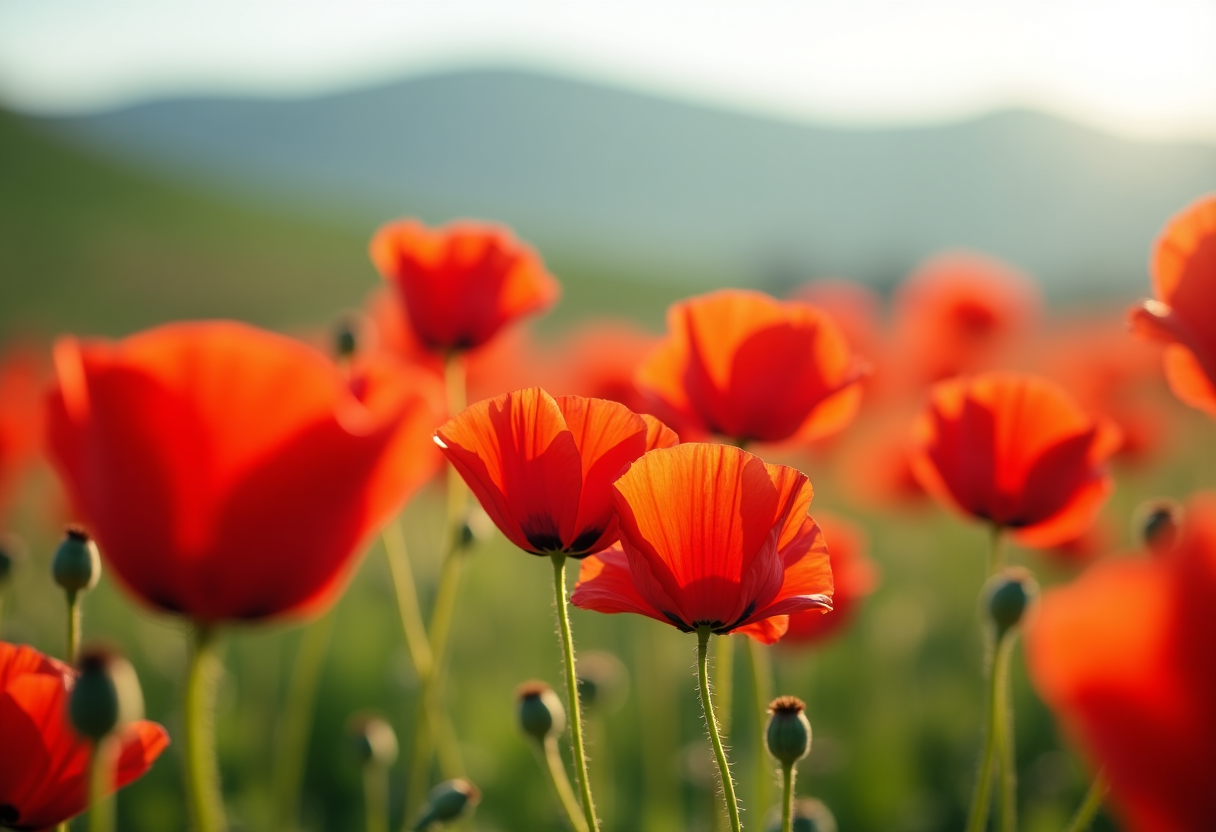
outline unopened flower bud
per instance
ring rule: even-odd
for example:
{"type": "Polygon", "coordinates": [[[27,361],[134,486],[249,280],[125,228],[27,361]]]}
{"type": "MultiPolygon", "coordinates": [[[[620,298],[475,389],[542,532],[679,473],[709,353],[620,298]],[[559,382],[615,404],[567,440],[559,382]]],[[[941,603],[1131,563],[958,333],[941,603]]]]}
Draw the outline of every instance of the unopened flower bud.
{"type": "Polygon", "coordinates": [[[809,752],[811,744],[811,726],[805,714],[805,705],[803,701],[793,696],[781,696],[771,702],[768,709],[770,717],[766,733],[767,746],[771,755],[785,765],[791,765],[806,756],[809,752]]]}
{"type": "Polygon", "coordinates": [[[77,662],[77,675],[68,700],[69,717],[76,732],[96,743],[125,724],[143,718],[143,697],[135,671],[126,659],[114,651],[100,647],[82,649],[77,662]]]}
{"type": "Polygon", "coordinates": [[[985,600],[984,606],[988,616],[995,626],[998,637],[1002,636],[1021,622],[1027,610],[1038,595],[1038,584],[1029,571],[1019,567],[1010,567],[991,577],[985,585],[983,596],[985,600]]]}
{"type": "Polygon", "coordinates": [[[1138,535],[1148,550],[1155,554],[1163,554],[1173,549],[1177,541],[1182,521],[1183,510],[1180,505],[1170,499],[1157,499],[1141,505],[1136,512],[1138,535]]]}
{"type": "Polygon", "coordinates": [[[55,582],[70,594],[91,589],[97,584],[101,573],[100,559],[96,545],[82,528],[70,525],[65,531],[65,535],[54,555],[52,563],[52,572],[55,582]]]}
{"type": "Polygon", "coordinates": [[[429,792],[426,806],[413,828],[417,832],[424,830],[436,823],[445,823],[456,819],[468,810],[472,809],[480,801],[480,792],[470,781],[458,778],[440,783],[429,792]]]}
{"type": "Polygon", "coordinates": [[[628,671],[620,660],[612,654],[600,651],[589,651],[579,656],[577,668],[577,686],[580,703],[589,709],[595,709],[602,712],[613,712],[622,705],[628,693],[629,677],[628,671]]]}
{"type": "Polygon", "coordinates": [[[390,768],[397,759],[399,749],[395,732],[389,723],[379,716],[367,714],[359,714],[352,718],[348,725],[348,730],[356,756],[363,765],[374,765],[384,768],[390,768]]]}
{"type": "Polygon", "coordinates": [[[560,734],[565,728],[565,712],[561,701],[549,685],[542,681],[531,681],[517,687],[517,713],[520,726],[524,733],[542,743],[550,735],[560,734]]]}
{"type": "MultiPolygon", "coordinates": [[[[805,798],[797,801],[794,806],[791,828],[795,832],[837,832],[837,824],[833,814],[822,801],[812,798],[805,798]]],[[[777,809],[769,814],[768,821],[765,828],[767,832],[781,832],[781,810],[777,809]]]]}

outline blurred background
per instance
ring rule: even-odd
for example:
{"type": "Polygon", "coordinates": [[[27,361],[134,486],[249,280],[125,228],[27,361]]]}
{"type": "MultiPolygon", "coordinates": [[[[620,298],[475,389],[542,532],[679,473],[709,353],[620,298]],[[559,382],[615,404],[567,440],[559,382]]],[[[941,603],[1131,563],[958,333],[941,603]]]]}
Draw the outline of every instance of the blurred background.
{"type": "MultiPolygon", "coordinates": [[[[0,342],[46,346],[60,332],[117,336],[175,318],[232,317],[303,335],[319,332],[380,285],[365,250],[378,224],[408,214],[435,223],[468,216],[505,222],[540,250],[564,287],[559,309],[536,324],[535,356],[594,319],[616,316],[657,334],[670,301],[729,284],[785,296],[815,278],[857,280],[883,301],[926,259],[948,250],[984,253],[1030,275],[1053,309],[1098,314],[1148,294],[1151,244],[1166,219],[1216,184],[1216,6],[1209,2],[966,1],[758,2],[232,2],[109,0],[0,0],[0,342]]],[[[962,827],[978,745],[983,651],[973,604],[983,573],[984,532],[931,509],[878,506],[851,498],[848,469],[830,447],[787,452],[816,482],[817,503],[866,526],[883,582],[847,633],[813,649],[776,651],[780,692],[807,698],[817,741],[799,790],[826,799],[845,829],[926,830],[962,827]]],[[[535,764],[512,722],[514,685],[533,676],[559,682],[546,567],[493,539],[473,556],[456,633],[451,708],[485,802],[474,823],[482,831],[561,828],[535,764]]],[[[592,715],[592,764],[609,830],[710,829],[711,773],[693,686],[693,640],[653,622],[574,611],[579,646],[620,655],[633,681],[620,709],[592,715]]],[[[308,755],[302,829],[349,830],[361,824],[359,773],[342,737],[347,716],[369,706],[387,713],[407,744],[416,691],[377,546],[338,608],[308,755]]],[[[276,722],[300,630],[277,626],[230,634],[219,736],[226,789],[238,829],[270,829],[276,722]]],[[[6,521],[30,550],[1,623],[4,638],[62,651],[61,610],[45,576],[63,510],[49,471],[38,469],[6,521]]],[[[174,623],[135,609],[108,580],[86,603],[86,634],[113,638],[131,653],[147,692],[149,716],[173,727],[185,642],[174,623]]],[[[1079,800],[1088,779],[1017,668],[1016,678],[1026,830],[1057,830],[1079,800]]],[[[1158,390],[1172,427],[1160,452],[1127,468],[1107,514],[1107,549],[1130,548],[1131,512],[1141,499],[1205,484],[1181,448],[1200,423],[1158,390]]],[[[172,753],[119,800],[123,832],[183,828],[178,762],[172,753]]],[[[408,531],[425,604],[436,579],[440,496],[426,493],[408,511],[408,531]]],[[[752,827],[763,813],[748,797],[757,744],[740,660],[735,745],[752,827]]],[[[1076,568],[1034,562],[1048,582],[1076,568]]]]}

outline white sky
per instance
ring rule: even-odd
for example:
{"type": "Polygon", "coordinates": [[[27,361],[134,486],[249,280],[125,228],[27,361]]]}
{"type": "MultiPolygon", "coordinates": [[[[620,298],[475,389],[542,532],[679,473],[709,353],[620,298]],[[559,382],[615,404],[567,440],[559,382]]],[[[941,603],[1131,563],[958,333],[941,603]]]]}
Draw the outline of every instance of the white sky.
{"type": "Polygon", "coordinates": [[[1216,0],[686,0],[396,0],[0,0],[0,101],[39,113],[93,109],[149,98],[189,93],[303,95],[459,66],[523,65],[758,111],[824,121],[881,125],[949,119],[1007,106],[1034,106],[1126,134],[1216,140],[1216,0]]]}

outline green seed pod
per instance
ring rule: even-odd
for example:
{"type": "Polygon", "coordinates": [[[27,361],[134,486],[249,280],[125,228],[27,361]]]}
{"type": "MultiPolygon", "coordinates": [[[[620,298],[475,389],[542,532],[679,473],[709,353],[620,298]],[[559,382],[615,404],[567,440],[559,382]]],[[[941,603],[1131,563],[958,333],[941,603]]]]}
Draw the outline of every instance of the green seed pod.
{"type": "MultiPolygon", "coordinates": [[[[812,798],[799,799],[795,804],[791,824],[793,832],[837,832],[837,824],[833,814],[822,801],[812,798]]],[[[777,808],[769,813],[765,827],[766,832],[781,832],[781,810],[777,808]]]]}
{"type": "Polygon", "coordinates": [[[395,732],[389,723],[379,716],[371,714],[356,714],[348,724],[348,731],[356,756],[363,765],[375,765],[385,768],[391,767],[397,758],[399,749],[395,732]]]}
{"type": "Polygon", "coordinates": [[[81,651],[77,664],[78,673],[68,700],[69,717],[76,732],[96,743],[125,724],[143,718],[143,697],[135,671],[127,660],[117,653],[104,647],[91,647],[81,651]]]}
{"type": "Polygon", "coordinates": [[[985,585],[983,593],[985,611],[996,629],[998,637],[1002,636],[1021,622],[1027,610],[1038,596],[1038,585],[1031,573],[1024,568],[1010,567],[991,577],[985,585]]]}
{"type": "Polygon", "coordinates": [[[52,572],[55,582],[67,592],[74,593],[91,589],[97,584],[101,573],[100,559],[96,545],[81,527],[71,526],[66,529],[64,537],[54,555],[52,563],[52,572]]]}
{"type": "Polygon", "coordinates": [[[528,735],[539,742],[543,742],[548,736],[561,734],[565,726],[565,712],[561,701],[548,684],[542,681],[531,681],[517,687],[517,715],[521,729],[528,735]]]}
{"type": "Polygon", "coordinates": [[[783,696],[773,700],[768,709],[770,717],[766,733],[767,746],[771,755],[785,765],[791,765],[809,754],[811,743],[811,727],[805,713],[805,705],[800,699],[790,696],[783,696]]]}
{"type": "Polygon", "coordinates": [[[468,810],[472,809],[480,801],[480,792],[470,781],[458,778],[440,783],[429,792],[426,806],[413,828],[415,832],[419,832],[436,823],[445,823],[456,819],[468,810]]]}
{"type": "Polygon", "coordinates": [[[1138,536],[1149,551],[1158,555],[1166,553],[1173,549],[1177,541],[1183,517],[1183,508],[1177,503],[1168,499],[1156,499],[1141,505],[1136,511],[1138,536]]]}

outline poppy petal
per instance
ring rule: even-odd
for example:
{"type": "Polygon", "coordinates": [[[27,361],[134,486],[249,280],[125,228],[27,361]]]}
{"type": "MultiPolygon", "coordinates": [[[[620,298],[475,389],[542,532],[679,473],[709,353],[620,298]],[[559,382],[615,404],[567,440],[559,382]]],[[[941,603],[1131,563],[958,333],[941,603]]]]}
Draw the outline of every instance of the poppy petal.
{"type": "Polygon", "coordinates": [[[660,610],[654,608],[637,590],[627,557],[618,545],[585,558],[581,561],[578,581],[571,597],[571,603],[578,608],[598,611],[602,613],[634,613],[648,616],[670,624],[672,620],[660,610]]]}
{"type": "Polygon", "coordinates": [[[770,645],[780,640],[788,632],[789,620],[789,615],[775,615],[738,627],[731,632],[733,633],[745,635],[763,644],[770,645]]]}

